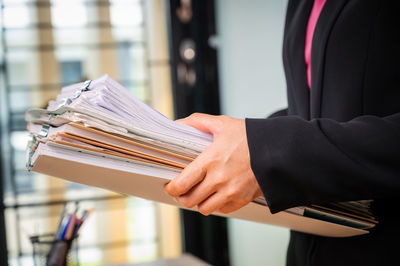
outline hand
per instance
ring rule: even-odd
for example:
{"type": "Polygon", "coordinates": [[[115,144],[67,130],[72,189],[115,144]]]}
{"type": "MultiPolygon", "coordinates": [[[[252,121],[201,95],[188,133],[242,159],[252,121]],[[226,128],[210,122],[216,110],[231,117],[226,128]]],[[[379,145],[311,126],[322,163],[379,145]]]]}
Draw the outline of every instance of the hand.
{"type": "Polygon", "coordinates": [[[214,116],[203,114],[192,114],[190,117],[176,121],[212,134],[214,138],[213,143],[208,147],[175,178],[169,183],[164,188],[167,193],[175,198],[187,208],[191,208],[197,206],[200,213],[204,215],[208,215],[216,211],[224,213],[232,212],[246,205],[257,197],[263,195],[250,166],[250,159],[247,141],[245,123],[244,119],[236,119],[225,116],[214,116]]]}

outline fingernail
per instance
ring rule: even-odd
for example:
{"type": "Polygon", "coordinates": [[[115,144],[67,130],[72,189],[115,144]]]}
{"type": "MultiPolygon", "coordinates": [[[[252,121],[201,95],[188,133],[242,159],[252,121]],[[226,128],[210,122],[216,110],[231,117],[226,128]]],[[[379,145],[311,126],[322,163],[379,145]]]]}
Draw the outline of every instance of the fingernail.
{"type": "Polygon", "coordinates": [[[173,197],[174,201],[178,203],[179,203],[178,198],[177,197],[173,197]]]}

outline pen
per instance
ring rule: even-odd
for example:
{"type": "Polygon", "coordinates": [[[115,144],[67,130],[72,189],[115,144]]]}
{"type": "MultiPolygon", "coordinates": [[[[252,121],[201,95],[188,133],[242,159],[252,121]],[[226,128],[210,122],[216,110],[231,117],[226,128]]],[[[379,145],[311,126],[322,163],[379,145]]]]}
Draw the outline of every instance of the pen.
{"type": "Polygon", "coordinates": [[[60,217],[59,219],[59,223],[58,223],[55,235],[55,238],[59,238],[60,233],[62,225],[63,219],[65,215],[66,209],[66,204],[64,204],[59,217],[60,217]]]}

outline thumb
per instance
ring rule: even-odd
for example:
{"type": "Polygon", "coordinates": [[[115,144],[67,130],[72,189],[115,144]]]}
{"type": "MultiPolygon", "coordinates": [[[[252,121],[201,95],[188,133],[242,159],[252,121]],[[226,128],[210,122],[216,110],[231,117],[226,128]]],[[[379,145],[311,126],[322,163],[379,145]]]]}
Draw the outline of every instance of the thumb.
{"type": "Polygon", "coordinates": [[[221,123],[220,119],[216,116],[200,113],[193,113],[193,114],[185,118],[176,120],[176,122],[192,127],[204,132],[214,134],[218,130],[219,126],[221,123]]]}

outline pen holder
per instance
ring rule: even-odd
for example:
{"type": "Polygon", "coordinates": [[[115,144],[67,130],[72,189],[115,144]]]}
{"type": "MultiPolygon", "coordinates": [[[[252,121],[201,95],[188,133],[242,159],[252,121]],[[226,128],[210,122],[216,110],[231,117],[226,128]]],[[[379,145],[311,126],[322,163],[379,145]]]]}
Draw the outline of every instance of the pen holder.
{"type": "Polygon", "coordinates": [[[45,234],[47,235],[33,236],[29,238],[33,246],[33,258],[35,266],[67,266],[70,258],[69,254],[71,249],[72,243],[75,238],[68,240],[64,240],[58,239],[54,240],[54,234],[45,234]]]}

